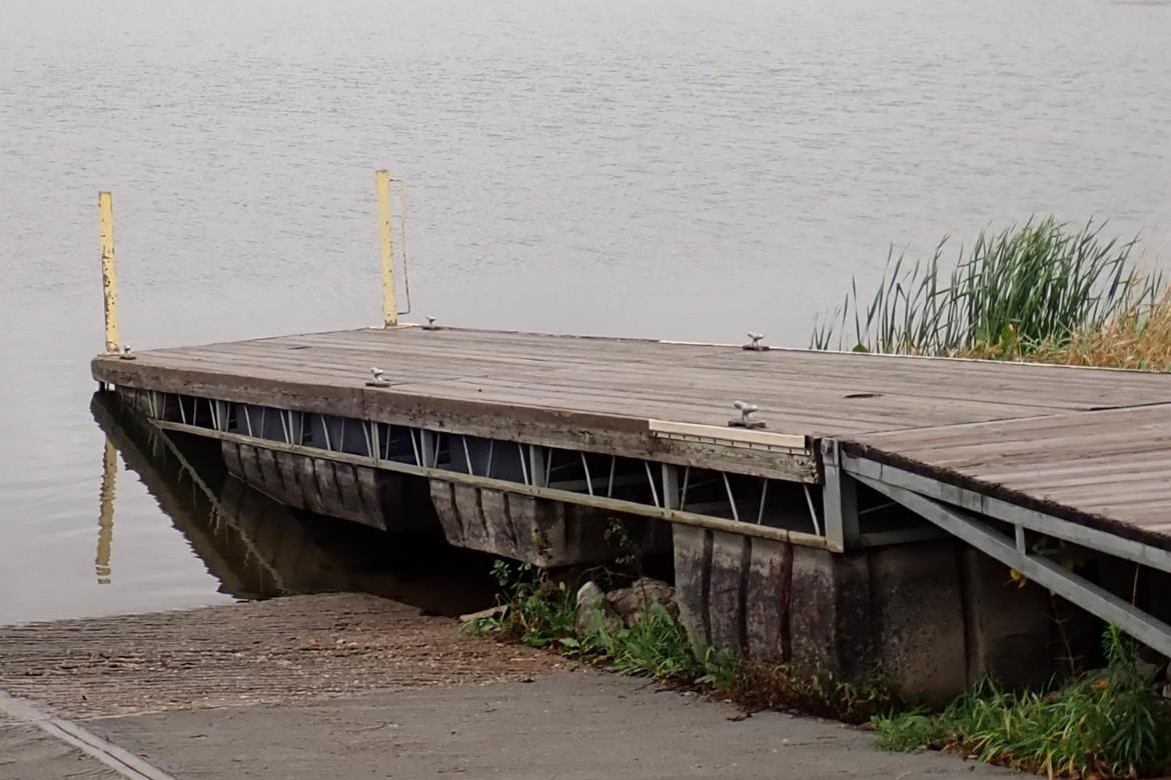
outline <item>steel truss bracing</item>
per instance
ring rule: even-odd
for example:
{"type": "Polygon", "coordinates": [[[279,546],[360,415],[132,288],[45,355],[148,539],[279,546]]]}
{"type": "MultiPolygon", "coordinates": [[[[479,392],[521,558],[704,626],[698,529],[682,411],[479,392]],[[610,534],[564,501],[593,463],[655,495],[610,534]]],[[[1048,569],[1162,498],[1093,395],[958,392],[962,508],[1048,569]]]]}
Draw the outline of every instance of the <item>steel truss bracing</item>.
{"type": "Polygon", "coordinates": [[[1117,626],[1161,654],[1171,657],[1171,625],[1095,584],[1029,545],[1030,535],[1047,537],[1067,542],[1097,553],[1171,573],[1171,554],[1166,550],[1085,526],[865,458],[859,458],[837,453],[838,480],[857,483],[845,489],[853,491],[859,484],[873,490],[1094,615],[1117,626]]]}
{"type": "MultiPolygon", "coordinates": [[[[472,485],[745,535],[840,551],[949,536],[956,537],[1170,657],[1171,626],[1066,567],[1028,541],[1031,537],[1058,540],[1088,551],[1171,573],[1171,554],[1167,550],[1070,521],[867,458],[847,454],[835,440],[821,441],[824,484],[815,496],[807,484],[693,466],[439,430],[129,388],[117,391],[162,429],[411,475],[472,485]],[[895,525],[876,520],[893,510],[902,514],[895,525]],[[920,525],[906,525],[908,516],[928,521],[920,525]]],[[[673,423],[659,435],[692,436],[673,423]]]]}
{"type": "Polygon", "coordinates": [[[160,428],[401,473],[507,491],[747,535],[817,547],[827,546],[819,505],[821,499],[806,484],[671,463],[436,430],[146,390],[119,387],[118,391],[160,428]]]}

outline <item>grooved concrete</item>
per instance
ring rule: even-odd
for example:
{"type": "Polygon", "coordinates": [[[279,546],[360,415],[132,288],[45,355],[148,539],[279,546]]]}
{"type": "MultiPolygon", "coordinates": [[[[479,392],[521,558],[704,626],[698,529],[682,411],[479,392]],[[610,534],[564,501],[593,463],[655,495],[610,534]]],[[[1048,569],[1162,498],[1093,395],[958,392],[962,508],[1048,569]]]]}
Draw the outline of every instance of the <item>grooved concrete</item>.
{"type": "Polygon", "coordinates": [[[81,778],[85,780],[123,780],[120,775],[84,753],[52,737],[38,727],[31,725],[0,725],[0,780],[56,780],[60,778],[81,778]]]}
{"type": "Polygon", "coordinates": [[[834,723],[767,712],[741,720],[733,708],[695,696],[658,690],[642,681],[591,672],[558,675],[528,684],[506,683],[473,688],[428,688],[306,705],[172,713],[98,721],[88,727],[181,778],[279,778],[286,780],[381,778],[416,780],[450,777],[585,780],[601,778],[736,778],[740,780],[804,780],[808,778],[983,778],[1004,776],[1005,772],[936,754],[911,755],[879,753],[870,746],[871,734],[834,723]]]}
{"type": "MultiPolygon", "coordinates": [[[[454,620],[419,615],[416,610],[365,595],[298,597],[181,612],[55,623],[0,629],[0,688],[35,699],[43,711],[71,718],[85,729],[177,778],[248,778],[311,779],[492,777],[507,778],[780,778],[838,777],[973,778],[1000,776],[1002,772],[947,756],[882,754],[870,746],[871,734],[831,722],[764,712],[745,719],[728,705],[576,666],[553,654],[458,635],[454,620]]],[[[118,778],[110,770],[30,724],[12,724],[0,726],[0,780],[53,780],[57,778],[118,778]]]]}

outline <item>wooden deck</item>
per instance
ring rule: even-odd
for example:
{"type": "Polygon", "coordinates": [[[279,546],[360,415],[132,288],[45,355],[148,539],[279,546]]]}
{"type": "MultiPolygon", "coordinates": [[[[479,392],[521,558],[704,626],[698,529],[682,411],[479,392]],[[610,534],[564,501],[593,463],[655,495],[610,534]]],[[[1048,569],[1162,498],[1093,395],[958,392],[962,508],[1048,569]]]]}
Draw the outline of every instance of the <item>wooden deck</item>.
{"type": "Polygon", "coordinates": [[[1171,405],[1160,404],[1018,419],[853,436],[847,450],[1025,506],[1171,550],[1171,405]]]}
{"type": "Polygon", "coordinates": [[[1171,550],[1171,376],[1105,370],[784,350],[757,352],[729,346],[409,327],[299,335],[138,353],[135,361],[100,355],[93,363],[94,378],[117,385],[339,415],[368,416],[372,406],[424,422],[448,415],[497,425],[557,424],[573,435],[645,431],[650,420],[725,428],[737,399],[758,404],[769,433],[838,441],[852,451],[948,482],[972,487],[1079,522],[1098,525],[1171,550]],[[384,369],[390,388],[367,388],[371,367],[384,369]]]}

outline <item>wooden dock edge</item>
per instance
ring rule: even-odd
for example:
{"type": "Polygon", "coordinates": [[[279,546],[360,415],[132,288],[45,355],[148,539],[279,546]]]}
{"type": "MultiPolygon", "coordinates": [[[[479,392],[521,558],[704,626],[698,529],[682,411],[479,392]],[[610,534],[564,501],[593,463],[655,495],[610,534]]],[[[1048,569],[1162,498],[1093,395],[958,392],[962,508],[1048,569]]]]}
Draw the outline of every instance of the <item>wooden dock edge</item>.
{"type": "Polygon", "coordinates": [[[456,400],[380,388],[368,388],[355,379],[355,385],[299,384],[297,395],[290,394],[284,382],[251,378],[247,385],[228,381],[221,375],[194,369],[156,370],[143,361],[124,361],[117,357],[97,356],[90,365],[94,379],[107,385],[261,406],[277,404],[290,411],[346,417],[358,420],[601,454],[647,458],[681,466],[699,466],[759,477],[811,484],[822,482],[817,447],[807,437],[676,423],[633,417],[560,410],[535,406],[456,400]]]}

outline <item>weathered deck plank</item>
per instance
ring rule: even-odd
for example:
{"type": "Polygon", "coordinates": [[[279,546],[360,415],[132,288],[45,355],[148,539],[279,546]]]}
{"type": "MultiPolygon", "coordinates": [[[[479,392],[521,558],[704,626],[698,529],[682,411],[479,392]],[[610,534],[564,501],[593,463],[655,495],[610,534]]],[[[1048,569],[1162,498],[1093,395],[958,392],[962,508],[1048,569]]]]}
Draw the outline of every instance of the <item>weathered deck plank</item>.
{"type": "MultiPolygon", "coordinates": [[[[493,402],[619,417],[645,416],[722,426],[729,415],[731,400],[745,399],[760,404],[762,416],[778,431],[822,436],[1026,417],[1059,412],[1171,400],[1171,382],[1164,377],[1062,368],[819,353],[785,350],[755,353],[732,347],[456,330],[429,331],[413,328],[392,331],[366,330],[293,336],[142,353],[129,373],[142,375],[149,367],[182,373],[193,382],[226,387],[244,378],[250,391],[274,392],[261,384],[317,386],[304,394],[336,403],[349,389],[349,403],[356,403],[370,366],[381,367],[396,391],[456,400],[493,402]]],[[[120,368],[103,361],[106,368],[127,378],[120,368]]]]}
{"type": "Polygon", "coordinates": [[[633,447],[647,437],[649,419],[724,427],[735,399],[757,403],[770,432],[842,439],[859,452],[958,484],[969,484],[1016,501],[1094,523],[1171,535],[1171,376],[1093,369],[783,350],[755,352],[727,346],[450,329],[400,328],[309,334],[142,352],[132,361],[100,356],[93,363],[94,377],[114,384],[426,427],[433,424],[481,436],[508,425],[560,447],[588,438],[604,450],[633,447]],[[366,388],[370,367],[383,368],[390,388],[366,388]]]}
{"type": "Polygon", "coordinates": [[[1010,420],[976,424],[854,436],[846,445],[847,449],[1000,498],[1166,547],[1171,539],[1171,403],[1091,412],[1068,413],[1028,420],[1010,420]]]}

